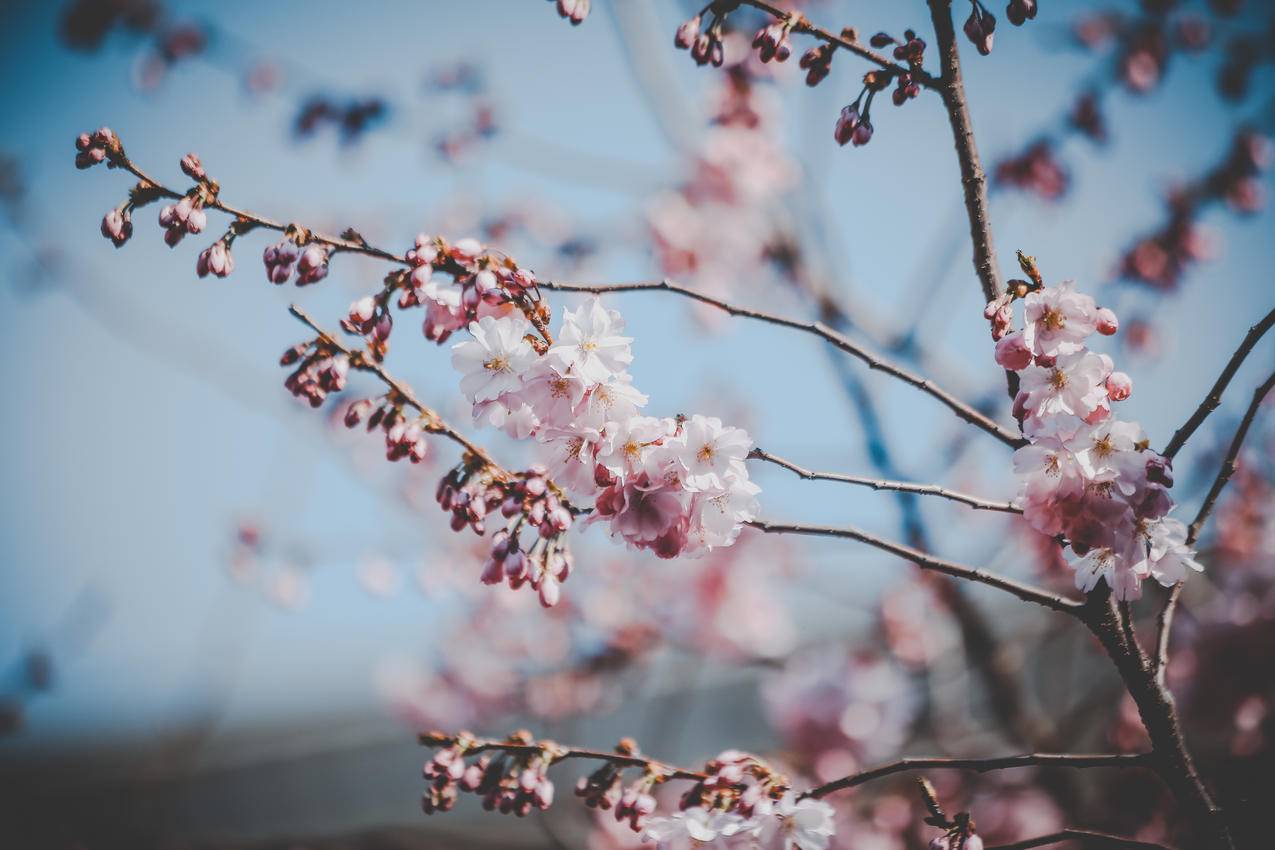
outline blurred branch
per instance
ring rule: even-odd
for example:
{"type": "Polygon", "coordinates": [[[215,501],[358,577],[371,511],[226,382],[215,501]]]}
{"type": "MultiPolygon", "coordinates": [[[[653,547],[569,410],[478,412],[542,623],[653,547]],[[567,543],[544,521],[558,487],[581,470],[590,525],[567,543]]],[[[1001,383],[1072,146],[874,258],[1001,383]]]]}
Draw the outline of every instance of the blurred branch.
{"type": "Polygon", "coordinates": [[[925,378],[920,377],[891,361],[869,352],[823,322],[805,322],[739,306],[666,280],[613,284],[583,284],[541,281],[539,287],[546,290],[597,294],[642,291],[662,291],[678,294],[720,309],[733,316],[753,319],[809,333],[826,341],[866,363],[870,369],[881,371],[936,398],[963,420],[985,431],[1007,445],[1016,448],[1026,444],[1021,436],[1002,426],[925,378]]]}
{"type": "Polygon", "coordinates": [[[806,480],[825,480],[869,487],[878,491],[884,490],[936,496],[968,505],[976,509],[1021,514],[1023,510],[1008,502],[992,501],[941,487],[937,485],[878,479],[843,474],[811,471],[759,448],[753,448],[748,458],[765,461],[789,470],[806,480]]]}
{"type": "Polygon", "coordinates": [[[987,846],[986,850],[1027,850],[1068,841],[1083,841],[1087,846],[1121,848],[1132,850],[1174,850],[1170,846],[1158,843],[1137,840],[1104,832],[1069,828],[1053,833],[1007,844],[987,846]]]}
{"type": "Polygon", "coordinates": [[[766,533],[773,533],[848,538],[896,555],[916,564],[921,568],[980,583],[1005,591],[1021,599],[1064,613],[1079,615],[1082,603],[976,568],[933,557],[915,548],[881,538],[854,527],[833,527],[778,523],[762,520],[753,520],[746,524],[766,533]]]}
{"type": "Polygon", "coordinates": [[[1251,327],[1242,342],[1230,359],[1207,395],[1190,417],[1174,434],[1161,454],[1171,461],[1178,452],[1209,415],[1218,407],[1224,392],[1237,370],[1265,333],[1275,326],[1275,309],[1273,309],[1260,321],[1251,327]]]}

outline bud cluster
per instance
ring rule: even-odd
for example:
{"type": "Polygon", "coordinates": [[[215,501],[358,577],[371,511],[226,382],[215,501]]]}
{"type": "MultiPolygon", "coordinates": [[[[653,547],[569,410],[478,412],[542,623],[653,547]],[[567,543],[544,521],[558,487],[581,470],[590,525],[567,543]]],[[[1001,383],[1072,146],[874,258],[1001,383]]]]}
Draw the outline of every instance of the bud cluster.
{"type": "Polygon", "coordinates": [[[387,460],[396,461],[406,458],[415,464],[424,461],[427,455],[427,444],[424,436],[431,431],[429,417],[421,416],[412,421],[403,413],[403,405],[391,394],[376,400],[364,399],[353,401],[347,406],[343,419],[345,427],[353,429],[366,420],[366,428],[369,433],[379,427],[385,432],[387,460]]]}
{"type": "MultiPolygon", "coordinates": [[[[626,766],[606,761],[602,766],[588,776],[579,778],[574,792],[590,808],[613,812],[615,821],[626,824],[635,832],[641,832],[656,809],[656,801],[651,792],[655,785],[664,780],[666,776],[655,763],[648,763],[638,779],[626,786],[621,778],[626,766]]],[[[627,756],[640,756],[636,743],[627,737],[616,746],[616,753],[627,756]]]]}
{"type": "MultiPolygon", "coordinates": [[[[700,66],[711,64],[715,67],[721,67],[724,62],[724,49],[723,32],[725,17],[713,10],[709,26],[703,30],[703,12],[696,15],[679,26],[674,39],[675,48],[689,50],[693,60],[700,66]]],[[[714,8],[710,6],[706,11],[714,8]]]]}
{"type": "Polygon", "coordinates": [[[297,366],[285,381],[285,386],[295,397],[306,400],[314,409],[320,407],[329,394],[342,391],[345,387],[351,361],[345,353],[334,350],[319,339],[308,343],[301,343],[286,350],[280,360],[281,366],[297,366]]]}
{"type": "MultiPolygon", "coordinates": [[[[450,745],[438,750],[422,769],[429,786],[422,798],[422,808],[426,814],[450,810],[455,804],[459,790],[481,796],[484,810],[525,817],[534,809],[547,810],[554,800],[554,785],[546,773],[561,751],[551,742],[536,742],[526,730],[514,733],[506,740],[516,748],[484,753],[467,763],[466,756],[479,746],[468,733],[461,733],[450,745]]],[[[451,740],[438,736],[439,741],[451,740]]]]}

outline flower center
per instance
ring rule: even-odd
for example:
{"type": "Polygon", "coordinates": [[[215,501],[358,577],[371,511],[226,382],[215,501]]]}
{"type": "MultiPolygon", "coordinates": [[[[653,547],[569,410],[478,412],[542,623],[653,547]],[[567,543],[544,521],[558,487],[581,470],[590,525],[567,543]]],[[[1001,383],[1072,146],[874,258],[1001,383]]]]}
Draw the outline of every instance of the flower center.
{"type": "Polygon", "coordinates": [[[1105,458],[1111,455],[1114,451],[1114,447],[1110,439],[1110,435],[1105,435],[1094,441],[1094,450],[1097,456],[1101,458],[1105,458]]]}
{"type": "Polygon", "coordinates": [[[696,454],[697,460],[702,463],[708,463],[712,461],[715,453],[712,444],[703,444],[696,454]]]}
{"type": "Polygon", "coordinates": [[[1040,321],[1046,329],[1053,331],[1061,330],[1066,324],[1066,319],[1064,314],[1060,311],[1054,308],[1050,308],[1045,311],[1040,321]]]}
{"type": "Polygon", "coordinates": [[[567,397],[569,389],[569,382],[564,378],[558,378],[550,380],[551,393],[553,397],[558,398],[567,397]]]}
{"type": "Polygon", "coordinates": [[[484,368],[491,371],[502,371],[507,370],[509,366],[509,362],[506,356],[500,355],[492,358],[484,362],[484,368]]]}
{"type": "Polygon", "coordinates": [[[597,350],[598,346],[597,342],[593,340],[588,340],[580,344],[581,349],[586,352],[591,352],[597,350]]]}
{"type": "Polygon", "coordinates": [[[1053,369],[1049,378],[1049,382],[1052,387],[1057,390],[1061,390],[1067,386],[1068,380],[1065,373],[1058,369],[1053,369]]]}

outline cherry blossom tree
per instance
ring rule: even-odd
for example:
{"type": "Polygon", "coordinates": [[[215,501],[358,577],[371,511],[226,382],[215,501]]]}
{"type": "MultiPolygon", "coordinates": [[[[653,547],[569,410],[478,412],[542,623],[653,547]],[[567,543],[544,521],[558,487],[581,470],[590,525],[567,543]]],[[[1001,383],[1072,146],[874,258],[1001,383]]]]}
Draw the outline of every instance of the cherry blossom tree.
{"type": "MultiPolygon", "coordinates": [[[[759,622],[737,635],[698,623],[725,598],[763,596],[770,535],[827,537],[877,549],[914,566],[932,592],[883,602],[879,621],[894,658],[806,655],[768,683],[767,702],[790,738],[792,752],[772,758],[730,749],[700,765],[678,766],[648,755],[629,737],[609,750],[562,745],[524,730],[490,738],[457,728],[425,733],[424,812],[447,812],[466,791],[490,811],[520,816],[566,804],[550,774],[563,762],[589,762],[574,796],[631,832],[608,847],[639,839],[660,848],[723,847],[824,850],[882,831],[941,850],[982,850],[988,824],[1029,803],[1027,790],[1007,785],[955,812],[946,775],[1032,768],[1089,775],[1126,770],[1152,775],[1168,790],[1125,835],[1070,822],[994,845],[1006,850],[1086,840],[1090,846],[1231,848],[1242,836],[1225,797],[1202,776],[1184,733],[1179,703],[1209,699],[1192,681],[1170,680],[1175,614],[1184,589],[1210,577],[1219,561],[1259,559],[1270,533],[1270,470],[1238,463],[1275,378],[1260,383],[1216,467],[1188,473],[1211,481],[1193,517],[1176,511],[1174,459],[1216,409],[1237,372],[1275,322],[1275,310],[1258,316],[1215,382],[1190,416],[1160,448],[1152,441],[1174,423],[1123,420],[1119,406],[1136,391],[1136,340],[1118,358],[1102,349],[1136,325],[1061,268],[1042,268],[1025,244],[1008,279],[993,237],[992,192],[1018,188],[1055,202],[1068,190],[1068,171],[1056,154],[1067,134],[1105,138],[1101,101],[1117,84],[1139,93],[1158,86],[1169,57],[1205,51],[1207,18],[1174,19],[1172,2],[1143,2],[1136,14],[1086,18],[1075,37],[1087,46],[1114,43],[1116,61],[1081,92],[1062,125],[985,171],[968,104],[961,63],[994,54],[999,11],[978,0],[927,0],[927,26],[895,33],[826,28],[813,20],[820,7],[747,0],[713,0],[684,22],[669,22],[672,46],[721,79],[711,141],[695,153],[692,177],[648,210],[649,237],[664,278],[633,282],[578,282],[539,275],[488,238],[421,233],[408,245],[374,245],[353,227],[337,234],[238,207],[194,152],[180,158],[181,184],[155,178],[127,153],[122,137],[105,126],[75,139],[77,168],[102,165],[135,179],[125,201],[101,218],[101,234],[119,249],[141,235],[145,207],[155,211],[166,245],[216,236],[194,259],[198,277],[256,276],[244,253],[261,250],[265,277],[272,285],[316,286],[353,263],[377,263],[381,283],[328,322],[293,304],[304,337],[282,353],[286,389],[299,400],[383,441],[386,459],[427,468],[447,457],[434,489],[483,628],[505,619],[498,585],[531,594],[544,609],[522,617],[580,616],[569,578],[601,570],[572,550],[582,538],[606,537],[630,553],[615,587],[653,608],[691,599],[687,616],[612,622],[613,641],[557,679],[539,678],[529,702],[587,712],[584,683],[641,655],[661,631],[687,633],[757,657],[786,640],[759,622]],[[796,226],[775,216],[776,201],[796,179],[768,125],[766,69],[793,59],[811,88],[824,84],[834,61],[866,66],[858,95],[830,120],[829,146],[885,145],[903,122],[876,101],[888,89],[894,108],[934,98],[948,117],[968,233],[963,244],[986,306],[986,372],[998,389],[974,401],[946,381],[941,360],[905,329],[865,320],[812,274],[796,226]],[[887,435],[867,427],[875,468],[871,475],[815,470],[816,458],[789,459],[757,447],[744,424],[697,412],[667,411],[651,386],[639,390],[629,370],[647,348],[676,342],[630,336],[617,302],[635,291],[693,307],[709,322],[730,317],[808,336],[839,360],[842,387],[870,423],[874,402],[852,370],[879,371],[961,426],[964,440],[991,438],[1020,485],[1016,493],[964,493],[946,480],[914,481],[897,473],[887,435]],[[996,661],[995,632],[963,593],[966,585],[983,585],[1031,606],[1047,629],[1087,632],[1119,676],[1127,709],[1111,752],[1087,752],[1061,718],[1043,726],[1022,696],[1025,685],[996,661]],[[948,613],[1016,753],[962,756],[901,753],[921,709],[905,700],[902,667],[924,667],[928,650],[907,639],[930,628],[932,604],[948,613]],[[905,540],[854,527],[787,520],[749,473],[770,465],[801,477],[883,491],[903,509],[905,540]],[[1005,517],[1043,565],[1037,582],[938,555],[914,509],[918,497],[1005,517]],[[429,403],[385,366],[391,341],[414,336],[418,320],[429,355],[454,372],[456,399],[429,403]],[[899,827],[882,812],[839,812],[836,794],[904,773],[925,776],[899,827]],[[808,313],[747,307],[740,282],[765,260],[808,313]],[[528,445],[538,462],[518,469],[487,443],[528,445]],[[626,586],[654,560],[670,562],[656,589],[626,586]],[[1196,551],[1216,510],[1220,545],[1196,551]],[[444,415],[457,401],[472,420],[464,427],[444,415]],[[1155,596],[1152,623],[1133,607],[1155,596]]],[[[1203,253],[1196,219],[1217,201],[1242,214],[1259,210],[1269,145],[1256,129],[1243,127],[1223,163],[1170,193],[1167,222],[1126,246],[1116,276],[1167,295],[1203,253]]],[[[1239,92],[1271,50],[1239,41],[1226,48],[1225,92],[1239,92]]],[[[453,689],[458,704],[482,703],[483,677],[449,671],[419,687],[453,689]]],[[[556,0],[556,13],[579,28],[562,37],[589,38],[591,3],[556,0]]],[[[1031,27],[1039,3],[1010,0],[1000,23],[1031,27]]],[[[363,103],[338,122],[362,133],[378,110],[363,103]]],[[[245,560],[262,554],[258,535],[244,528],[236,550],[245,560]]],[[[340,111],[310,103],[306,127],[340,111]]],[[[491,720],[460,704],[457,725],[491,720]]],[[[484,136],[477,132],[439,146],[449,152],[484,136]]],[[[156,43],[199,41],[166,30],[156,43]]],[[[945,147],[927,140],[927,156],[943,157],[945,147]]]]}

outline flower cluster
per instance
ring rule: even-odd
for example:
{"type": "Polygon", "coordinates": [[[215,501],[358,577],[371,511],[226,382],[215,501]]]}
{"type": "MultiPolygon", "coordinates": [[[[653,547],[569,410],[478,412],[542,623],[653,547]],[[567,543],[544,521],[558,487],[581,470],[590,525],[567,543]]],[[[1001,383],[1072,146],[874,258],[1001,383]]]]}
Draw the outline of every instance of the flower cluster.
{"type": "Polygon", "coordinates": [[[679,26],[675,35],[674,43],[676,48],[688,50],[696,64],[702,66],[710,64],[716,67],[721,67],[725,60],[723,34],[725,16],[717,13],[714,4],[709,7],[713,12],[713,16],[707,28],[702,30],[702,13],[696,15],[679,26]]]}
{"type": "Polygon", "coordinates": [[[723,753],[706,765],[706,776],[695,784],[681,799],[681,811],[671,816],[651,818],[642,833],[643,839],[655,842],[659,850],[678,850],[691,847],[727,847],[742,843],[765,850],[827,850],[835,833],[834,812],[830,804],[808,797],[799,797],[788,787],[787,780],[754,755],[732,750],[723,753]]]}
{"type": "Polygon", "coordinates": [[[1090,351],[1084,342],[1094,331],[1109,336],[1119,328],[1115,315],[1069,283],[1045,287],[1032,258],[1019,256],[1030,281],[1012,281],[1006,295],[988,304],[986,315],[992,322],[998,364],[1017,373],[1021,384],[1013,408],[1029,444],[1016,451],[1013,464],[1023,486],[1018,500],[1027,521],[1040,533],[1063,536],[1080,559],[1075,565],[1077,587],[1089,591],[1102,577],[1120,600],[1138,598],[1142,580],[1152,576],[1166,586],[1185,579],[1188,568],[1198,570],[1184,524],[1167,516],[1174,504],[1167,490],[1173,485],[1170,461],[1150,449],[1139,425],[1111,417],[1111,404],[1129,397],[1132,387],[1129,377],[1114,370],[1110,357],[1090,351]],[[1014,300],[1023,300],[1024,327],[1012,331],[1014,300]]]}
{"type": "Polygon", "coordinates": [[[103,127],[92,133],[81,133],[77,138],[75,144],[77,152],[75,158],[75,166],[80,169],[86,169],[104,161],[108,161],[108,154],[119,149],[118,139],[110,128],[103,127]]]}
{"type": "Polygon", "coordinates": [[[335,351],[326,343],[316,340],[310,343],[299,344],[286,350],[279,361],[282,366],[297,366],[285,381],[285,387],[296,397],[306,401],[314,408],[320,407],[329,394],[342,391],[345,387],[350,366],[350,358],[343,353],[335,351]]]}
{"type": "Polygon", "coordinates": [[[634,387],[625,368],[633,359],[621,316],[595,299],[565,314],[555,345],[536,344],[531,325],[520,313],[484,317],[468,326],[472,338],[453,346],[453,366],[462,374],[461,390],[474,405],[474,419],[499,427],[516,440],[534,437],[549,450],[549,473],[568,493],[594,501],[593,521],[608,522],[612,533],[636,548],[651,550],[664,559],[733,544],[743,524],[754,516],[757,487],[750,482],[744,463],[752,442],[746,433],[707,416],[657,418],[638,414],[648,398],[634,387]]]}

